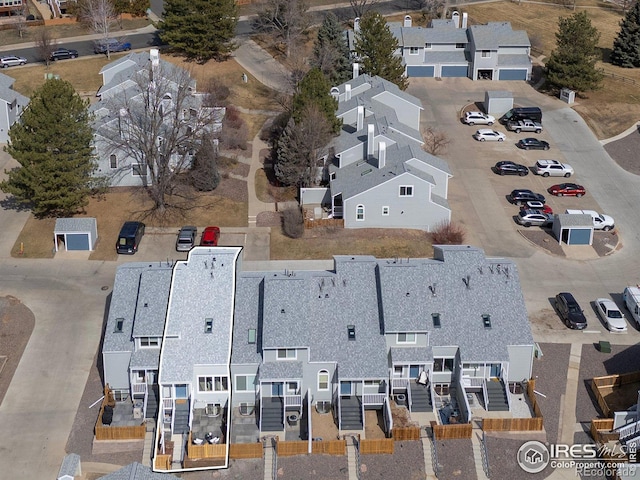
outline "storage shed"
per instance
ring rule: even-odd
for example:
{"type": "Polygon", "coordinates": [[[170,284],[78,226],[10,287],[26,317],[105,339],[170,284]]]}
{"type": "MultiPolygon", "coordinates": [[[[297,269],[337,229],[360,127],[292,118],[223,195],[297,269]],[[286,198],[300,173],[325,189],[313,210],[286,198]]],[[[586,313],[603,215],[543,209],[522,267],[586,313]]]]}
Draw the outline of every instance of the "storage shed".
{"type": "Polygon", "coordinates": [[[560,244],[573,245],[592,245],[594,228],[593,227],[593,221],[591,216],[586,214],[558,214],[554,215],[553,230],[554,235],[558,240],[560,244]]]}
{"type": "Polygon", "coordinates": [[[81,460],[79,454],[72,453],[65,456],[64,458],[57,477],[57,480],[73,480],[77,477],[79,477],[82,475],[81,470],[81,460]]]}
{"type": "Polygon", "coordinates": [[[56,253],[63,246],[65,251],[93,251],[98,237],[97,230],[97,220],[94,218],[60,218],[56,220],[54,231],[54,241],[56,253]]]}
{"type": "Polygon", "coordinates": [[[484,104],[486,112],[497,117],[501,116],[512,108],[513,108],[513,94],[508,91],[486,91],[484,104]]]}

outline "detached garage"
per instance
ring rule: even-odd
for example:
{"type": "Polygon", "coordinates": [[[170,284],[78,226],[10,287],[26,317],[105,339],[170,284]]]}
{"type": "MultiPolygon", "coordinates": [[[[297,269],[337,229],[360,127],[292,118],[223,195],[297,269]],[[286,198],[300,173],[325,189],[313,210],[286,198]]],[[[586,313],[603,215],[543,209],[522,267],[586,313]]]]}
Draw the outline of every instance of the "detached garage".
{"type": "Polygon", "coordinates": [[[593,227],[593,220],[590,215],[584,214],[558,214],[554,216],[553,229],[554,236],[557,238],[560,244],[573,245],[592,245],[594,228],[593,227]]]}
{"type": "Polygon", "coordinates": [[[56,253],[63,247],[67,251],[93,251],[98,237],[97,232],[97,220],[94,218],[60,218],[56,220],[54,231],[54,241],[56,253]]]}

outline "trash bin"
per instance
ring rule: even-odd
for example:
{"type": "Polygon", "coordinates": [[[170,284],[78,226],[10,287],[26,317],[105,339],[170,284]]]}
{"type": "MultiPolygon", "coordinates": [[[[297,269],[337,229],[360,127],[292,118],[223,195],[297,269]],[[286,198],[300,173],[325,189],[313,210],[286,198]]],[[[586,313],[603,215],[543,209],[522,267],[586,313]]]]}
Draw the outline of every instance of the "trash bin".
{"type": "Polygon", "coordinates": [[[397,394],[395,397],[396,404],[399,406],[406,406],[406,395],[404,394],[397,394]]]}

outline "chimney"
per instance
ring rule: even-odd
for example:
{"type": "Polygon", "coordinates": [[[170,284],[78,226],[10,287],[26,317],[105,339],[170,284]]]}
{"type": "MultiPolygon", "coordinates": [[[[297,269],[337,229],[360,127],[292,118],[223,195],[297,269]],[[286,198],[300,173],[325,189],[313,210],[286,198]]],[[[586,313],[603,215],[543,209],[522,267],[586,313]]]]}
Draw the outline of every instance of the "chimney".
{"type": "Polygon", "coordinates": [[[374,153],[374,136],[375,126],[372,124],[368,124],[367,141],[367,153],[368,157],[372,156],[374,153]]]}
{"type": "Polygon", "coordinates": [[[155,48],[151,48],[153,49],[150,49],[150,56],[151,62],[153,67],[157,67],[159,64],[159,50],[155,48]]]}
{"type": "Polygon", "coordinates": [[[386,142],[379,142],[378,146],[379,150],[378,155],[378,168],[381,169],[385,167],[386,159],[386,142]]]}
{"type": "Polygon", "coordinates": [[[461,27],[462,29],[466,29],[467,28],[468,16],[467,12],[463,12],[462,17],[462,23],[461,27]]]}
{"type": "Polygon", "coordinates": [[[353,79],[356,79],[359,75],[359,63],[355,62],[353,64],[353,79]]]}
{"type": "Polygon", "coordinates": [[[346,84],[345,87],[345,101],[347,101],[351,100],[351,86],[350,84],[346,84]]]}
{"type": "Polygon", "coordinates": [[[358,17],[357,16],[354,20],[354,29],[353,27],[354,32],[359,32],[360,30],[360,18],[358,17]]]}
{"type": "Polygon", "coordinates": [[[456,28],[459,28],[460,24],[460,20],[459,16],[460,16],[458,11],[453,11],[451,15],[451,18],[454,24],[455,29],[456,28]]]}
{"type": "Polygon", "coordinates": [[[404,20],[403,26],[406,27],[412,27],[412,17],[409,15],[405,15],[404,20]]]}
{"type": "Polygon", "coordinates": [[[362,106],[358,106],[357,109],[357,118],[356,131],[360,131],[363,127],[364,121],[364,107],[362,106]]]}

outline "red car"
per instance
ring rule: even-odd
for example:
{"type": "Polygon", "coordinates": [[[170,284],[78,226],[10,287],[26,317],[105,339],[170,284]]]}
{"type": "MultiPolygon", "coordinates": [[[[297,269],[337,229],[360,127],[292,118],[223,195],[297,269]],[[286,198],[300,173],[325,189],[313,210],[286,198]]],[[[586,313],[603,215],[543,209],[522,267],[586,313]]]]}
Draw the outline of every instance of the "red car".
{"type": "Polygon", "coordinates": [[[583,196],[587,192],[583,186],[573,183],[563,183],[561,184],[553,185],[547,190],[550,194],[558,196],[574,196],[579,197],[583,196]]]}
{"type": "Polygon", "coordinates": [[[217,246],[220,234],[220,228],[215,226],[210,226],[205,228],[202,234],[201,239],[200,246],[217,246]]]}
{"type": "Polygon", "coordinates": [[[544,203],[539,201],[529,201],[522,205],[520,210],[536,210],[546,214],[553,214],[553,211],[551,207],[544,203]]]}

